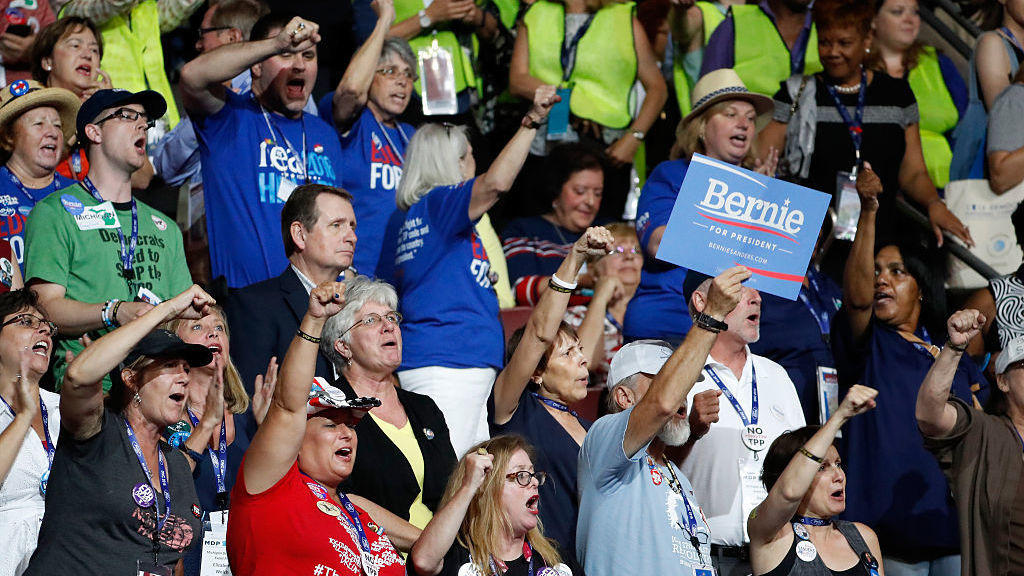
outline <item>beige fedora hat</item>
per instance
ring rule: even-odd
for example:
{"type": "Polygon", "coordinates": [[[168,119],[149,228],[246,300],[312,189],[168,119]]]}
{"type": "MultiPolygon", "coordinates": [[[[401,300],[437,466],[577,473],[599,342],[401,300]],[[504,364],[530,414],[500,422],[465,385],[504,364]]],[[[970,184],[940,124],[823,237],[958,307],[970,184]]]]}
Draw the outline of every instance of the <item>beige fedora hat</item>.
{"type": "Polygon", "coordinates": [[[71,91],[61,88],[48,88],[33,80],[17,80],[0,89],[0,127],[6,126],[28,110],[40,107],[52,107],[56,109],[61,119],[63,136],[66,143],[70,143],[75,134],[75,122],[80,103],[79,98],[71,91]]]}
{"type": "Polygon", "coordinates": [[[691,97],[692,109],[683,119],[681,123],[686,124],[697,117],[710,107],[721,101],[738,99],[748,101],[753,105],[758,116],[771,112],[774,108],[774,101],[767,96],[749,91],[736,72],[730,68],[724,68],[710,72],[699,79],[693,88],[691,97]]]}

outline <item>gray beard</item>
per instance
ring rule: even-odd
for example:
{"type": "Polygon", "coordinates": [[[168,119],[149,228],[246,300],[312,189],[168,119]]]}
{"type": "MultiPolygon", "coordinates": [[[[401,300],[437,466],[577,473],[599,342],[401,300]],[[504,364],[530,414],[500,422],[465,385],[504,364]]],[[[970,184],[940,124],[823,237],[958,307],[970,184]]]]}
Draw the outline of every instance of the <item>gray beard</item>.
{"type": "Polygon", "coordinates": [[[673,416],[670,420],[666,421],[657,434],[657,438],[663,442],[666,446],[674,447],[684,445],[689,438],[691,433],[688,418],[677,419],[673,416]]]}

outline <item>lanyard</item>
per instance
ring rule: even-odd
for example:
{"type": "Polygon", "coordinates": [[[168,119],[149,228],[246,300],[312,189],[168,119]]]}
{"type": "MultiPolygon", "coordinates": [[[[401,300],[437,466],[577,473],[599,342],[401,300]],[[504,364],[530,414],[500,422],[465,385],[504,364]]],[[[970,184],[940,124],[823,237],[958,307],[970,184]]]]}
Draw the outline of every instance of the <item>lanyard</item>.
{"type": "Polygon", "coordinates": [[[825,82],[825,86],[832,98],[836,107],[846,126],[853,142],[855,153],[855,163],[851,174],[851,178],[855,177],[860,164],[863,127],[863,115],[866,99],[867,77],[866,71],[862,66],[861,73],[861,80],[854,117],[851,118],[848,110],[841,102],[834,86],[830,82],[825,82]]]}
{"type": "MultiPolygon", "coordinates": [[[[356,532],[358,537],[357,545],[360,547],[360,551],[364,554],[372,555],[372,550],[364,529],[360,522],[358,513],[354,506],[344,493],[336,490],[336,493],[342,505],[345,514],[345,518],[349,520],[356,532]]],[[[326,491],[320,483],[304,473],[301,474],[307,478],[321,490],[317,490],[312,486],[308,486],[313,494],[318,500],[325,501],[329,501],[326,491]]]]}
{"type": "Polygon", "coordinates": [[[620,334],[624,331],[623,327],[614,317],[610,312],[606,312],[606,317],[607,321],[613,325],[618,331],[620,334]]]}
{"type": "Polygon", "coordinates": [[[36,198],[12,171],[5,165],[0,169],[7,177],[22,193],[26,197],[34,203],[38,203],[40,199],[45,197],[57,190],[59,185],[55,174],[51,184],[44,188],[39,190],[43,190],[42,198],[36,198]]]}
{"type": "MultiPolygon", "coordinates": [[[[690,541],[699,557],[701,557],[700,544],[698,537],[698,523],[693,509],[685,495],[671,464],[667,463],[666,467],[670,475],[669,486],[682,500],[685,508],[687,525],[678,524],[690,537],[690,541]]],[[[652,473],[658,469],[652,457],[648,455],[646,459],[647,464],[652,473]]]]}
{"type": "Polygon", "coordinates": [[[832,524],[832,520],[820,518],[804,516],[794,516],[792,521],[800,524],[814,526],[826,526],[832,524]]]}
{"type": "MultiPolygon", "coordinates": [[[[210,457],[213,467],[217,490],[218,498],[227,493],[225,481],[226,475],[227,453],[226,422],[221,422],[220,441],[216,454],[211,448],[209,451],[210,457]]],[[[198,426],[199,420],[188,407],[186,409],[189,419],[194,430],[198,426]]]]}
{"type": "Polygon", "coordinates": [[[568,81],[572,74],[575,66],[576,52],[578,44],[593,22],[594,14],[588,16],[587,20],[581,26],[571,40],[570,39],[567,43],[563,35],[563,40],[561,48],[561,61],[563,81],[568,81]]]}
{"type": "Polygon", "coordinates": [[[1004,26],[999,29],[1004,35],[1014,46],[1018,51],[1024,53],[1024,48],[1009,28],[1004,26]]]}
{"type": "MultiPolygon", "coordinates": [[[[127,278],[131,279],[134,275],[133,270],[133,262],[138,240],[139,231],[137,203],[133,195],[130,203],[131,217],[131,238],[126,248],[125,236],[121,227],[117,228],[118,235],[120,246],[120,259],[127,278]]],[[[99,202],[103,204],[104,200],[90,179],[87,177],[81,181],[86,190],[99,202]]]]}
{"type": "MultiPolygon", "coordinates": [[[[386,129],[375,116],[373,116],[376,123],[388,144],[391,150],[397,157],[399,163],[404,165],[404,159],[403,155],[394,144],[389,135],[386,129]]],[[[399,121],[395,120],[396,128],[403,142],[403,145],[407,147],[409,142],[409,138],[404,132],[399,121]]]]}
{"type": "Polygon", "coordinates": [[[575,417],[579,417],[576,411],[575,411],[563,403],[545,397],[535,392],[530,392],[530,394],[542,403],[557,410],[568,413],[575,417]]]}
{"type": "MultiPolygon", "coordinates": [[[[523,550],[523,557],[528,563],[528,572],[529,576],[534,576],[534,564],[533,560],[534,552],[528,540],[524,539],[523,550]]],[[[489,559],[489,566],[493,576],[500,576],[509,570],[506,563],[500,560],[496,560],[492,555],[489,559]]],[[[542,569],[542,574],[546,571],[542,569]]]]}
{"type": "MultiPolygon", "coordinates": [[[[156,497],[153,500],[153,506],[157,516],[157,525],[154,535],[154,543],[157,539],[157,535],[162,529],[166,523],[169,517],[171,508],[171,494],[169,485],[167,468],[162,451],[158,445],[157,449],[158,455],[158,469],[160,486],[164,496],[165,502],[165,514],[161,520],[156,497]]],[[[125,425],[127,434],[129,441],[141,467],[149,483],[152,484],[152,478],[151,473],[134,432],[128,420],[123,418],[125,425]]]]}
{"type": "Polygon", "coordinates": [[[751,363],[751,370],[752,374],[751,385],[752,390],[751,413],[749,420],[746,413],[735,396],[724,384],[713,368],[709,365],[705,366],[705,370],[731,403],[739,416],[744,426],[750,426],[758,423],[759,415],[756,372],[752,361],[751,363]]]}
{"type": "MultiPolygon", "coordinates": [[[[275,132],[276,123],[271,118],[269,114],[258,100],[254,94],[253,97],[260,109],[272,138],[278,131],[284,140],[285,144],[294,155],[299,156],[298,152],[289,140],[283,130],[277,129],[275,132]]],[[[302,136],[302,147],[301,156],[303,171],[304,185],[309,183],[306,149],[306,135],[304,123],[304,112],[300,117],[302,136]]]]}
{"type": "Polygon", "coordinates": [[[826,338],[830,333],[830,324],[832,315],[828,306],[821,301],[823,294],[821,286],[820,273],[810,268],[806,276],[809,285],[806,289],[802,287],[798,295],[799,300],[804,304],[818,325],[820,333],[826,338]]]}
{"type": "MultiPolygon", "coordinates": [[[[44,435],[42,442],[48,458],[49,465],[52,466],[55,450],[55,446],[51,439],[48,424],[48,412],[46,406],[40,398],[40,406],[44,435]]],[[[12,416],[16,416],[16,413],[11,405],[0,395],[0,400],[7,408],[11,412],[12,416]]]]}

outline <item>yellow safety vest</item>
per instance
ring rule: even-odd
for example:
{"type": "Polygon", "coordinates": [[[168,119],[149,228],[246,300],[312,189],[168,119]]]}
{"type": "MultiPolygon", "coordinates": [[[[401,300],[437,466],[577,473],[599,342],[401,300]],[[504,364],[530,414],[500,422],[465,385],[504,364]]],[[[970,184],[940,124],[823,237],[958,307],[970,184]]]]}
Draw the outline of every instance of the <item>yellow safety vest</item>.
{"type": "MultiPolygon", "coordinates": [[[[577,47],[575,65],[569,81],[573,88],[570,100],[570,110],[576,117],[591,120],[605,127],[619,129],[627,127],[632,120],[629,107],[629,96],[637,76],[638,64],[634,46],[633,29],[634,1],[610,4],[598,11],[577,47]]],[[[565,35],[565,10],[563,4],[546,0],[537,0],[526,13],[523,20],[529,35],[529,74],[545,83],[559,85],[563,83],[563,71],[561,63],[561,49],[565,35]]]]}
{"type": "Polygon", "coordinates": [[[929,176],[937,188],[944,188],[949,182],[952,153],[949,143],[944,134],[956,126],[959,119],[959,114],[943,78],[935,47],[925,46],[919,57],[917,66],[910,71],[908,80],[917,101],[920,114],[920,131],[923,155],[929,176]]]}
{"type": "MultiPolygon", "coordinates": [[[[451,55],[453,64],[456,93],[460,92],[468,88],[475,88],[479,86],[478,76],[474,68],[474,63],[478,49],[478,42],[475,34],[470,34],[470,45],[465,47],[460,43],[457,35],[443,24],[408,40],[414,55],[429,48],[435,39],[439,46],[447,50],[451,55]]],[[[418,11],[424,9],[423,0],[396,0],[394,4],[396,15],[395,21],[400,22],[409,18],[418,18],[418,11]]],[[[422,94],[420,79],[414,85],[417,93],[422,94]]]]}
{"type": "Polygon", "coordinates": [[[101,67],[109,74],[112,86],[133,91],[151,89],[161,94],[167,102],[167,111],[165,117],[171,129],[179,122],[179,115],[164,67],[158,11],[156,0],[144,0],[132,8],[129,19],[119,14],[100,26],[104,49],[101,67]]]}
{"type": "MultiPolygon", "coordinates": [[[[771,19],[757,4],[733,5],[730,10],[733,18],[735,34],[734,49],[734,69],[749,90],[772,97],[780,88],[781,82],[792,76],[791,67],[791,54],[771,19]]],[[[803,74],[810,75],[823,70],[818,53],[816,26],[812,26],[805,52],[803,74]]]]}
{"type": "MultiPolygon", "coordinates": [[[[685,117],[691,111],[691,90],[697,79],[688,77],[683,67],[683,61],[685,54],[677,46],[674,52],[673,65],[673,81],[678,105],[680,110],[681,116],[685,117]]],[[[702,13],[703,31],[703,46],[707,45],[709,39],[720,23],[724,21],[725,16],[717,6],[711,2],[700,0],[695,3],[702,13]]]]}

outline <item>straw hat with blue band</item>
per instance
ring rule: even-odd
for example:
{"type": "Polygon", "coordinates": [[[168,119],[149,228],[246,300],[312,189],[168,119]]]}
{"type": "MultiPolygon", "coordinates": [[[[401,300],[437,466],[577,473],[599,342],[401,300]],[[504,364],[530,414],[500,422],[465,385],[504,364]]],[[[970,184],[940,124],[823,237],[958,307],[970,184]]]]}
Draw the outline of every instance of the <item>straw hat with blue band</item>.
{"type": "Polygon", "coordinates": [[[770,97],[749,91],[736,72],[730,68],[724,68],[710,72],[699,79],[692,91],[691,96],[692,108],[689,114],[680,122],[684,125],[697,118],[713,105],[726,100],[744,100],[749,102],[753,105],[758,116],[771,112],[774,108],[774,102],[770,97]]]}
{"type": "Polygon", "coordinates": [[[61,120],[64,139],[68,144],[72,141],[75,134],[75,123],[80,104],[79,98],[72,92],[63,88],[48,88],[33,80],[17,80],[0,89],[0,128],[12,123],[26,111],[41,107],[51,107],[57,110],[61,120]]]}

